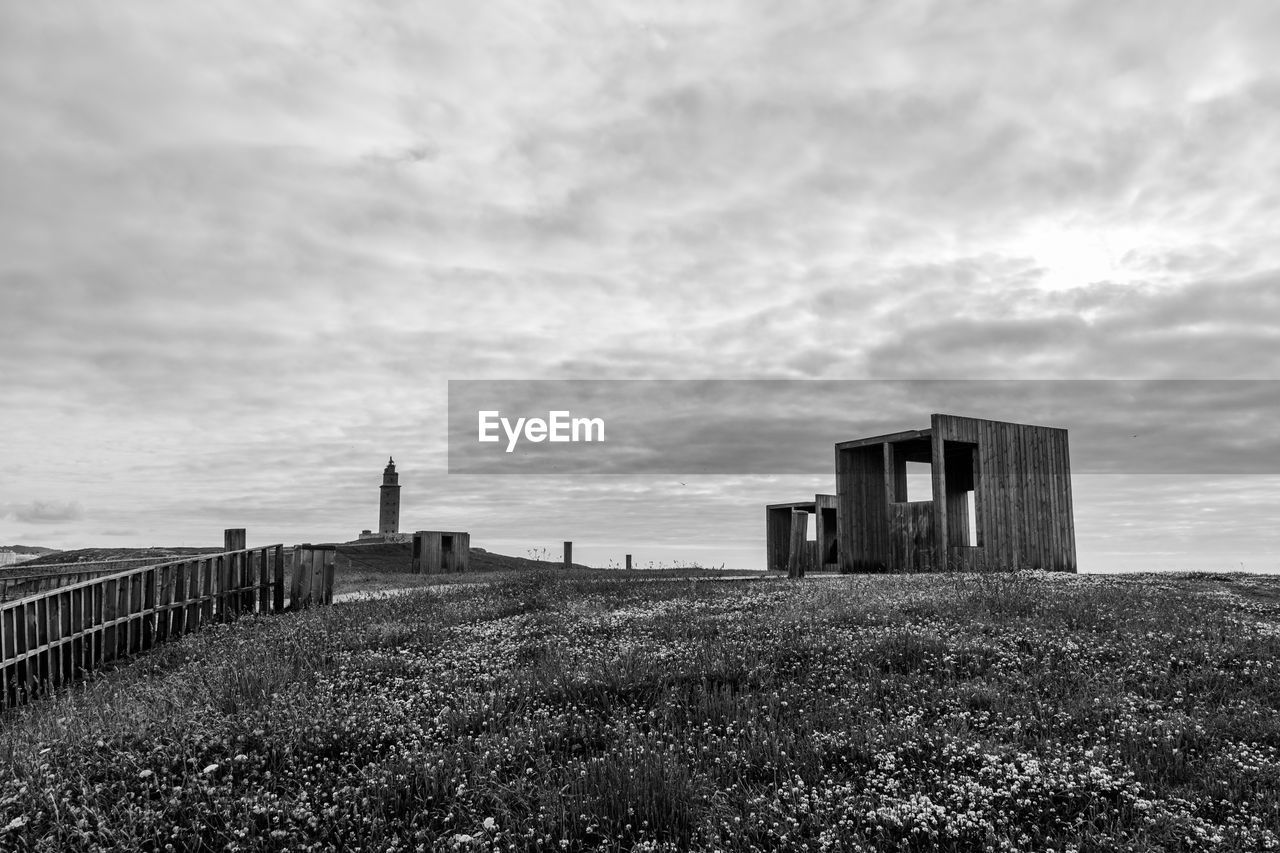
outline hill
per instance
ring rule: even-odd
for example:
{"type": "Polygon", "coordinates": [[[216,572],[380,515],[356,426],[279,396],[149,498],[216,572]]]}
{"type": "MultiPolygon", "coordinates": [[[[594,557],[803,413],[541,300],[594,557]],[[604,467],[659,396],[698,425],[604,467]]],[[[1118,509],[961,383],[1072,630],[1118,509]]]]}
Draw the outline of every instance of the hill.
{"type": "Polygon", "coordinates": [[[41,556],[20,564],[24,569],[45,565],[60,565],[66,563],[91,563],[122,560],[154,559],[158,563],[206,553],[218,553],[221,548],[171,547],[151,547],[147,548],[91,548],[57,551],[48,550],[41,556]]]}
{"type": "Polygon", "coordinates": [[[0,551],[8,551],[20,554],[39,554],[41,555],[55,552],[57,549],[48,548],[39,546],[13,545],[0,545],[0,551]]]}
{"type": "MultiPolygon", "coordinates": [[[[337,544],[338,556],[337,569],[349,568],[373,572],[393,573],[410,571],[413,546],[409,543],[357,542],[337,544]]],[[[563,568],[563,563],[517,557],[493,553],[474,547],[469,549],[469,561],[468,572],[491,572],[524,571],[541,568],[563,568]]],[[[574,568],[588,569],[585,565],[573,564],[574,568]]]]}
{"type": "MultiPolygon", "coordinates": [[[[19,564],[24,570],[44,566],[122,561],[152,560],[162,562],[208,553],[218,553],[221,549],[214,547],[150,547],[146,548],[90,548],[60,551],[41,549],[42,556],[19,564]]],[[[385,574],[409,573],[411,561],[411,543],[348,542],[335,545],[338,550],[337,568],[385,574]]],[[[479,548],[471,548],[469,572],[486,572],[523,571],[540,568],[563,568],[563,563],[516,557],[492,553],[479,548]]],[[[574,564],[574,568],[589,568],[580,564],[574,564]]]]}

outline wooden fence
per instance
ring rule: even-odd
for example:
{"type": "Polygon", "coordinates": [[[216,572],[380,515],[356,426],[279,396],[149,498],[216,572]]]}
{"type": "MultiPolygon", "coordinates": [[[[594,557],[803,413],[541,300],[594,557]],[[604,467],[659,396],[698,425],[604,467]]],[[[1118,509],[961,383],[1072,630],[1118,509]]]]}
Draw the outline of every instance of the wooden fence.
{"type": "Polygon", "coordinates": [[[14,704],[81,677],[104,664],[145,650],[162,641],[190,633],[209,623],[229,621],[251,613],[267,614],[332,602],[333,547],[299,545],[292,551],[292,579],[286,599],[284,547],[280,545],[235,550],[127,570],[64,585],[0,604],[0,707],[14,704]]]}
{"type": "Polygon", "coordinates": [[[28,597],[42,591],[68,585],[137,567],[156,565],[156,560],[130,560],[80,564],[71,563],[59,565],[31,567],[42,571],[0,573],[0,602],[28,597]]]}

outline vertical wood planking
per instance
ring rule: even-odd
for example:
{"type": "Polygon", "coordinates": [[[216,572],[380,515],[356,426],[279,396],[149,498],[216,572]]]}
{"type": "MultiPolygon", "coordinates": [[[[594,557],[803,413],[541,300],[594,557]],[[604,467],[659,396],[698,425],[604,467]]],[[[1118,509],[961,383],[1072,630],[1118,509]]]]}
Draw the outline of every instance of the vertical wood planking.
{"type": "Polygon", "coordinates": [[[284,612],[285,579],[283,545],[276,545],[272,554],[273,570],[273,602],[272,606],[273,612],[280,613],[284,612]]]}
{"type": "Polygon", "coordinates": [[[807,522],[807,513],[801,510],[792,510],[791,514],[787,569],[789,578],[803,578],[805,574],[805,566],[807,522]]]}
{"type": "Polygon", "coordinates": [[[782,511],[766,506],[765,510],[766,518],[766,571],[774,571],[782,569],[784,565],[782,554],[782,543],[784,535],[789,544],[789,530],[784,532],[784,525],[780,517],[782,511]]]}
{"type": "Polygon", "coordinates": [[[1055,570],[1057,561],[1056,557],[1060,550],[1057,533],[1057,517],[1052,508],[1053,496],[1053,481],[1056,470],[1056,459],[1053,449],[1057,438],[1054,430],[1038,430],[1037,465],[1038,524],[1040,525],[1041,553],[1042,564],[1045,569],[1055,570]]]}
{"type": "Polygon", "coordinates": [[[242,552],[247,548],[247,536],[245,528],[230,528],[224,530],[224,552],[237,552],[230,557],[231,563],[226,577],[228,598],[233,619],[243,611],[245,600],[242,590],[244,585],[246,555],[242,552]]]}
{"type": "Polygon", "coordinates": [[[1065,506],[1064,510],[1060,513],[1060,517],[1063,521],[1065,538],[1063,552],[1067,570],[1073,572],[1078,571],[1075,537],[1072,490],[1070,472],[1069,437],[1067,433],[1063,431],[1060,441],[1061,449],[1061,482],[1059,486],[1061,498],[1065,506]]]}
{"type": "Polygon", "coordinates": [[[216,567],[215,576],[216,603],[217,621],[222,622],[228,621],[230,614],[229,590],[230,584],[230,573],[231,569],[229,555],[224,554],[213,557],[216,567]]]}
{"type": "Polygon", "coordinates": [[[270,549],[264,548],[255,553],[255,562],[257,569],[258,596],[257,609],[259,613],[266,614],[271,612],[270,563],[269,557],[270,549]]]}
{"type": "Polygon", "coordinates": [[[1007,541],[1001,532],[1008,527],[1007,505],[1000,487],[1006,477],[1007,467],[1007,458],[1004,447],[998,442],[991,423],[985,421],[979,426],[983,445],[990,448],[991,474],[986,479],[986,500],[992,508],[992,526],[993,534],[991,546],[988,553],[989,560],[985,568],[994,569],[1007,563],[1007,541]]]}
{"type": "Polygon", "coordinates": [[[1064,495],[1063,486],[1069,484],[1069,475],[1067,471],[1067,457],[1066,453],[1067,435],[1064,430],[1055,435],[1053,444],[1055,464],[1054,473],[1051,483],[1052,513],[1055,520],[1055,532],[1057,539],[1055,546],[1055,553],[1058,558],[1057,570],[1074,571],[1073,561],[1068,558],[1073,546],[1070,540],[1069,526],[1072,513],[1069,494],[1064,495]]]}
{"type": "Polygon", "coordinates": [[[1033,543],[1031,512],[1029,497],[1028,481],[1030,470],[1028,464],[1027,430],[1019,426],[1006,427],[1015,455],[1015,470],[1013,481],[1016,487],[1016,512],[1017,526],[1012,532],[1014,540],[1018,543],[1019,556],[1015,569],[1033,568],[1031,550],[1033,543]]]}
{"type": "MultiPolygon", "coordinates": [[[[932,506],[930,510],[933,542],[930,549],[940,563],[945,564],[947,552],[948,515],[947,486],[945,454],[944,426],[939,415],[931,415],[930,433],[931,489],[932,506]]],[[[934,567],[940,569],[945,565],[934,567]]]]}
{"type": "Polygon", "coordinates": [[[889,503],[885,485],[885,447],[883,443],[843,448],[836,446],[837,470],[837,525],[841,572],[884,572],[889,566],[889,503]]]}
{"type": "Polygon", "coordinates": [[[320,604],[329,605],[333,603],[333,591],[336,555],[336,550],[326,550],[321,552],[324,558],[323,569],[323,596],[320,604]]]}
{"type": "Polygon", "coordinates": [[[316,605],[322,603],[323,593],[324,563],[326,552],[318,549],[313,549],[311,553],[310,568],[310,576],[309,605],[316,605]]]}
{"type": "Polygon", "coordinates": [[[290,610],[300,609],[301,605],[300,599],[302,582],[301,577],[302,572],[301,567],[303,556],[302,546],[295,546],[291,553],[289,572],[290,579],[289,602],[288,606],[290,610]]]}
{"type": "Polygon", "coordinates": [[[46,652],[47,668],[47,677],[51,685],[61,683],[62,671],[62,659],[60,643],[58,648],[53,647],[62,637],[62,617],[61,594],[56,594],[44,598],[48,603],[46,610],[46,618],[49,622],[48,629],[48,643],[50,647],[46,652]]]}
{"type": "MultiPolygon", "coordinates": [[[[114,574],[86,576],[76,582],[47,587],[22,599],[0,603],[0,707],[45,693],[49,688],[73,681],[105,663],[142,652],[162,641],[197,629],[204,613],[224,619],[259,605],[270,609],[274,595],[283,593],[283,545],[204,558],[195,558],[123,570],[114,574]]],[[[333,549],[316,549],[316,559],[311,562],[313,603],[331,603],[334,574],[333,549]]]]}
{"type": "Polygon", "coordinates": [[[11,661],[13,655],[10,645],[8,625],[10,610],[0,610],[0,707],[6,706],[12,701],[9,692],[11,661]]]}
{"type": "Polygon", "coordinates": [[[853,571],[853,538],[855,487],[851,459],[852,452],[841,448],[837,445],[834,449],[834,456],[836,476],[837,524],[837,542],[838,570],[844,575],[853,571]]]}

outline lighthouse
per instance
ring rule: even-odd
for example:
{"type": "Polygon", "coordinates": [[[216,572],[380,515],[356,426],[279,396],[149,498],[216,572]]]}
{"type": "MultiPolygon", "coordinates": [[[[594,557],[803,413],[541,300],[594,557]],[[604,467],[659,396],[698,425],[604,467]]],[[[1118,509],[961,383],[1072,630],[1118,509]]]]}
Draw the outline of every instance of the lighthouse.
{"type": "Polygon", "coordinates": [[[379,535],[398,534],[400,499],[400,487],[398,483],[398,477],[393,460],[390,456],[383,473],[383,482],[380,489],[379,535]]]}

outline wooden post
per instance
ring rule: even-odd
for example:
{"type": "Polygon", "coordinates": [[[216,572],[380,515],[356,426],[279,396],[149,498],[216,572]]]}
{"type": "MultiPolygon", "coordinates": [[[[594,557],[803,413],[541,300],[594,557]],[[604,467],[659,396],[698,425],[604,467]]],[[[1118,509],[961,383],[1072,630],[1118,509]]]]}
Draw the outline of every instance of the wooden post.
{"type": "Polygon", "coordinates": [[[224,551],[233,551],[244,550],[246,547],[246,529],[242,528],[224,529],[224,551]]]}
{"type": "Polygon", "coordinates": [[[568,569],[571,568],[572,562],[572,551],[573,543],[570,541],[565,541],[564,544],[563,558],[564,568],[568,569]]]}
{"type": "Polygon", "coordinates": [[[788,578],[803,578],[805,574],[805,558],[807,547],[807,533],[808,513],[801,510],[793,510],[792,514],[788,561],[788,578]]]}
{"type": "Polygon", "coordinates": [[[309,565],[309,574],[305,582],[306,590],[304,596],[307,604],[312,605],[322,603],[323,576],[325,553],[312,547],[309,565]]]}
{"type": "Polygon", "coordinates": [[[283,545],[277,545],[271,552],[273,586],[272,595],[272,612],[279,613],[284,612],[285,590],[285,571],[283,545]]]}
{"type": "Polygon", "coordinates": [[[632,570],[632,555],[628,553],[625,557],[625,567],[628,571],[632,570]]]}
{"type": "Polygon", "coordinates": [[[333,603],[333,591],[336,555],[336,550],[326,550],[321,553],[323,561],[322,584],[319,603],[329,605],[333,603]]]}
{"type": "MultiPolygon", "coordinates": [[[[226,584],[223,592],[228,594],[223,600],[233,616],[238,616],[244,602],[244,596],[242,592],[245,561],[243,554],[232,558],[226,558],[227,566],[223,577],[226,584]]],[[[243,551],[246,547],[246,530],[241,528],[224,529],[224,552],[243,551]]]]}
{"type": "Polygon", "coordinates": [[[266,614],[271,612],[271,582],[270,558],[271,548],[262,548],[255,552],[255,565],[257,570],[256,581],[258,587],[257,604],[258,613],[266,614]]]}
{"type": "Polygon", "coordinates": [[[289,610],[297,610],[301,608],[300,594],[301,590],[301,579],[304,548],[300,545],[293,547],[290,564],[290,579],[289,610]]]}
{"type": "Polygon", "coordinates": [[[305,544],[294,548],[293,556],[291,597],[290,610],[297,610],[314,605],[327,604],[332,603],[332,593],[334,564],[336,549],[332,546],[321,546],[305,544]]]}

